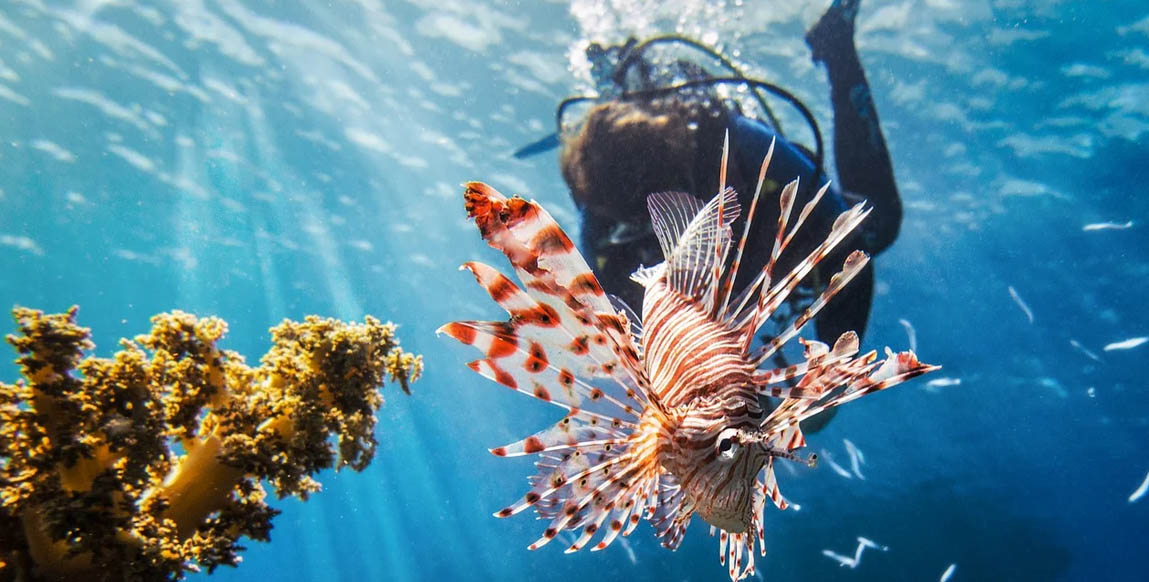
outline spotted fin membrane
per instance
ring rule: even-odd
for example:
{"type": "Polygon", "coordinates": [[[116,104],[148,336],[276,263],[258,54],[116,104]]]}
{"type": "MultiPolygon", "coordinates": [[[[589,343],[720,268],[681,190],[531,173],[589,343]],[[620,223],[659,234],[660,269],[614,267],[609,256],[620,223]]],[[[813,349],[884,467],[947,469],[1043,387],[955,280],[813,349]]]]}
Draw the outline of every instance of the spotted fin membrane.
{"type": "Polygon", "coordinates": [[[487,265],[475,262],[462,265],[511,317],[505,322],[458,321],[443,326],[439,331],[479,350],[485,356],[468,364],[474,371],[507,387],[562,408],[566,413],[557,423],[518,442],[490,449],[497,456],[539,455],[536,474],[529,478],[530,490],[515,503],[495,513],[502,518],[532,507],[550,524],[531,549],[547,544],[562,530],[578,530],[569,552],[584,548],[597,533],[604,532],[594,550],[606,548],[618,535],[631,532],[643,516],[652,515],[657,504],[659,485],[656,465],[648,451],[640,452],[629,436],[638,431],[641,414],[647,405],[648,383],[632,333],[633,322],[604,292],[583,258],[546,210],[519,197],[508,199],[483,183],[466,184],[465,207],[488,243],[508,256],[521,286],[487,265]]]}

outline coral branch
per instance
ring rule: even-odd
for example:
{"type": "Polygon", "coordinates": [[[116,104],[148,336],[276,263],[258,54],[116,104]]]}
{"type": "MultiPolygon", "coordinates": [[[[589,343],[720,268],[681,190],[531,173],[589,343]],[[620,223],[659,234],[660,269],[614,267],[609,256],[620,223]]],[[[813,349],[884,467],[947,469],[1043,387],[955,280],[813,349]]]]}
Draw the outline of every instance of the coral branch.
{"type": "Polygon", "coordinates": [[[392,325],[367,317],[361,325],[310,316],[303,322],[285,321],[271,330],[273,346],[256,368],[247,366],[240,355],[216,347],[228,328],[219,318],[200,319],[180,311],[154,316],[152,333],[124,342],[112,359],[83,357],[93,347],[88,330],[75,324],[76,307],[54,316],[19,307],[13,312],[20,333],[7,338],[20,355],[17,361],[26,380],[0,385],[0,580],[175,580],[190,572],[239,563],[240,537],[267,541],[276,510],[266,504],[263,483],[271,484],[278,496],[306,497],[321,488],[312,475],[328,467],[364,469],[375,455],[375,412],[384,401],[378,389],[386,379],[397,383],[405,393],[422,372],[422,358],[401,350],[392,325]]]}

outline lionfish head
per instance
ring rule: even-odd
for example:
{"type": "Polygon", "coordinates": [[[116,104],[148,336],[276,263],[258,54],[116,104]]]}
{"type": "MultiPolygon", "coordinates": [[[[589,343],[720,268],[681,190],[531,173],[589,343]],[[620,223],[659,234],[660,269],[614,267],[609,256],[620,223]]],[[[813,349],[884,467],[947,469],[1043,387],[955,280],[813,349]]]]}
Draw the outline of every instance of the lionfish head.
{"type": "Polygon", "coordinates": [[[667,447],[663,448],[663,466],[679,478],[685,497],[685,505],[710,524],[732,533],[748,532],[752,526],[755,509],[754,499],[757,479],[769,456],[757,436],[757,422],[753,417],[762,417],[758,402],[715,395],[695,400],[682,410],[667,447]]]}

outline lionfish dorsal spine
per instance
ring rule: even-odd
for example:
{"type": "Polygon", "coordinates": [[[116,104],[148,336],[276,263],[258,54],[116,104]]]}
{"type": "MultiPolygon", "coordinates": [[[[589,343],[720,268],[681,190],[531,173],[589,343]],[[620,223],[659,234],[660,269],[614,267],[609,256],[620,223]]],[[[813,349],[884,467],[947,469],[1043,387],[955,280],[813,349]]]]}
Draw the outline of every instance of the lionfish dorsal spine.
{"type": "MultiPolygon", "coordinates": [[[[746,218],[735,256],[730,269],[730,273],[723,284],[721,305],[717,313],[717,319],[726,321],[730,316],[728,309],[733,286],[738,274],[745,248],[761,194],[765,183],[766,174],[773,156],[775,145],[775,139],[771,138],[770,146],[760,168],[757,183],[746,218]]],[[[724,161],[726,157],[724,152],[724,161]]]]}
{"type": "MultiPolygon", "coordinates": [[[[771,283],[774,267],[783,249],[784,234],[798,186],[798,180],[789,183],[784,187],[779,196],[779,202],[780,210],[776,235],[769,259],[756,277],[739,295],[735,302],[737,306],[731,311],[730,326],[736,329],[744,329],[747,323],[753,320],[757,315],[757,310],[748,308],[751,300],[760,287],[764,290],[768,289],[771,283]]],[[[743,236],[748,236],[748,231],[743,236]]],[[[748,222],[747,228],[751,227],[748,222]]]]}
{"type": "Polygon", "coordinates": [[[809,321],[813,319],[830,300],[846,285],[857,276],[869,261],[869,256],[861,251],[853,251],[847,258],[841,271],[833,275],[827,285],[813,302],[783,330],[767,343],[757,357],[762,363],[774,354],[784,345],[793,339],[809,321]]]}
{"type": "MultiPolygon", "coordinates": [[[[711,262],[711,272],[709,288],[704,304],[704,308],[710,315],[712,319],[717,315],[722,276],[728,251],[732,231],[729,226],[737,217],[737,211],[729,223],[724,221],[725,202],[726,197],[721,194],[718,198],[718,206],[716,215],[718,232],[725,234],[726,239],[725,244],[716,244],[713,248],[714,256],[711,262]]],[[[729,129],[724,135],[718,192],[723,193],[727,190],[727,175],[729,156],[729,129]]],[[[737,203],[737,194],[732,191],[734,201],[737,203]]]]}
{"type": "Polygon", "coordinates": [[[844,212],[836,219],[829,235],[796,266],[776,283],[763,285],[760,289],[758,303],[753,316],[747,322],[743,329],[744,337],[744,345],[748,348],[755,333],[811,271],[868,216],[870,210],[865,208],[863,203],[859,203],[850,209],[844,212]]]}

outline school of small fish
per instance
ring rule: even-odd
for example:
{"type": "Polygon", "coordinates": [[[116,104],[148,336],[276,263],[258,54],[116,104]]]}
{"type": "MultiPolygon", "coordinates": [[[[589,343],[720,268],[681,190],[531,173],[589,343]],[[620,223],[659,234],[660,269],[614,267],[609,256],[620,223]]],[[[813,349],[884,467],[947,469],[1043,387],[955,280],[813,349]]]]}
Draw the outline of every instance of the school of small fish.
{"type": "Polygon", "coordinates": [[[724,185],[728,151],[725,147],[718,196],[705,203],[684,192],[652,194],[647,205],[666,261],[637,271],[631,278],[645,287],[641,322],[607,296],[583,257],[544,207],[518,197],[507,198],[484,183],[468,183],[464,194],[466,210],[488,244],[506,254],[521,285],[487,265],[473,261],[462,265],[510,316],[508,321],[456,321],[438,330],[481,351],[483,357],[468,364],[474,371],[507,387],[562,408],[567,413],[551,427],[512,444],[490,450],[497,456],[537,455],[537,472],[528,479],[530,491],[495,515],[504,518],[532,507],[549,525],[529,549],[540,548],[567,530],[577,535],[566,551],[578,551],[602,534],[592,549],[600,551],[647,519],[666,548],[676,549],[695,514],[719,531],[719,555],[733,581],[754,574],[754,546],[764,555],[763,515],[767,498],[781,510],[789,505],[779,490],[773,468],[777,459],[813,465],[816,457],[800,458],[797,453],[806,443],[798,422],[810,416],[937,369],[918,360],[912,351],[891,353],[881,362],[874,351],[860,355],[858,335],[847,331],[832,346],[797,336],[803,328],[868,262],[869,256],[856,250],[802,314],[761,347],[753,345],[758,330],[813,269],[864,220],[869,211],[860,204],[840,214],[823,242],[788,273],[774,273],[774,265],[826,191],[824,186],[789,225],[799,183],[789,183],[780,194],[780,214],[770,259],[751,284],[735,296],[732,289],[774,146],[764,160],[744,231],[735,249],[731,225],[742,211],[736,194],[724,185]],[[765,367],[775,354],[795,340],[804,346],[804,361],[784,367],[765,367]],[[764,395],[782,399],[772,411],[760,403],[764,395]]]}

